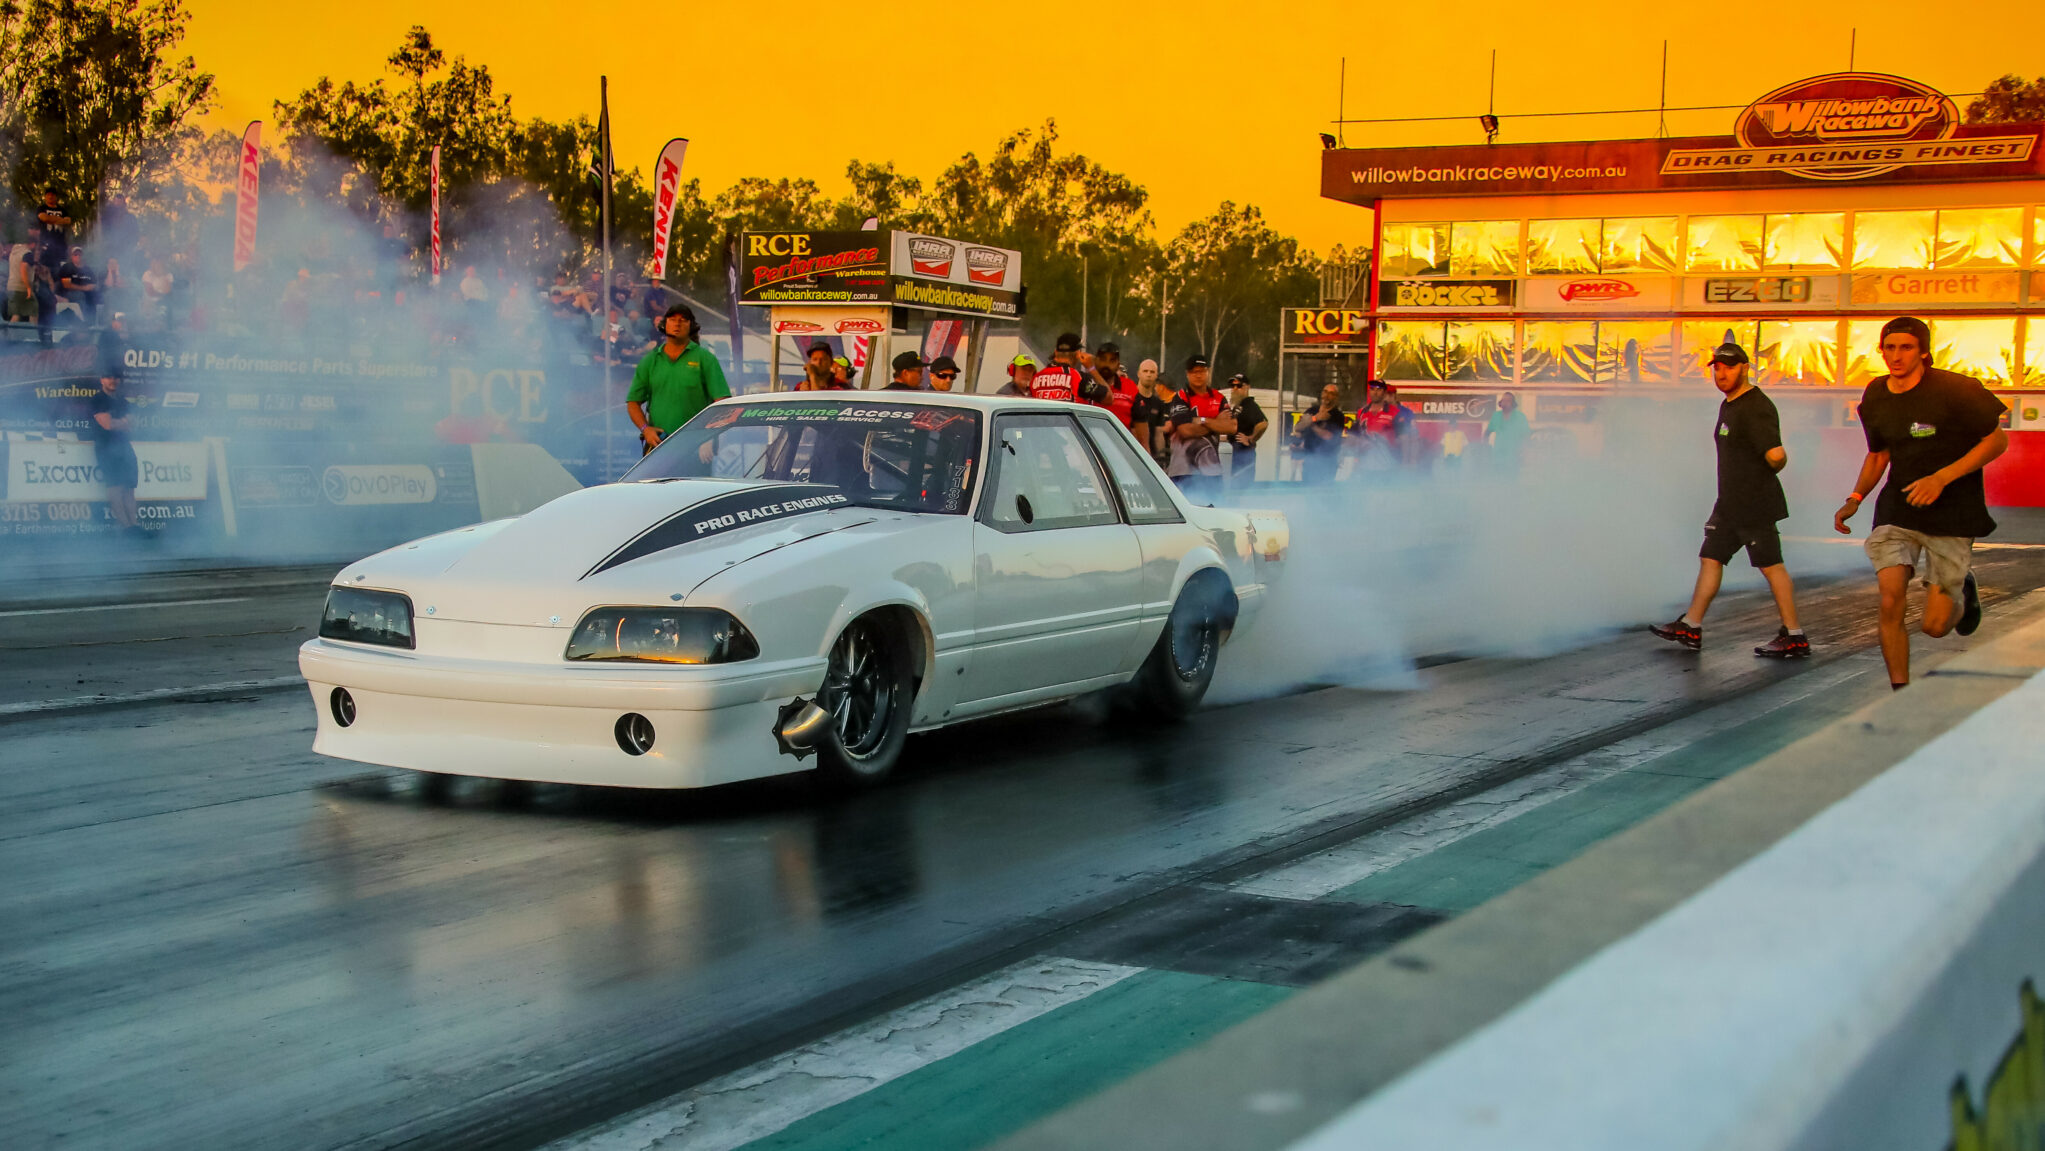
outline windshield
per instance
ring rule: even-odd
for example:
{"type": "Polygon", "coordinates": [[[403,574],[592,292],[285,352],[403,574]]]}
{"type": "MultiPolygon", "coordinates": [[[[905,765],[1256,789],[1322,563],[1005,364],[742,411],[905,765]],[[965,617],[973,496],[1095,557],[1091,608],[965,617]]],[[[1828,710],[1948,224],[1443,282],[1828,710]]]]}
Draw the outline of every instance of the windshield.
{"type": "Polygon", "coordinates": [[[829,484],[841,490],[852,505],[960,515],[969,508],[979,441],[979,414],[969,409],[879,402],[751,403],[735,399],[715,403],[668,437],[622,478],[626,481],[695,477],[726,477],[829,484]]]}

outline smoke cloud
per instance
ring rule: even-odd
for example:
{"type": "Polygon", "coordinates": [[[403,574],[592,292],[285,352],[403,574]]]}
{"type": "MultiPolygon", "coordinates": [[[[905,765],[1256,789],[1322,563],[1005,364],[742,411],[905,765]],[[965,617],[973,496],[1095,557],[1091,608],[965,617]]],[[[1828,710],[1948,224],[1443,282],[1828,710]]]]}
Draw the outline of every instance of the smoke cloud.
{"type": "MultiPolygon", "coordinates": [[[[1325,683],[1390,690],[1419,686],[1415,661],[1443,655],[1539,657],[1621,630],[1673,618],[1686,608],[1698,569],[1697,552],[1715,496],[1712,393],[1701,399],[1621,399],[1604,404],[1586,452],[1531,453],[1522,475],[1502,475],[1479,466],[1421,476],[1394,471],[1355,474],[1325,489],[1259,488],[1230,502],[1285,511],[1292,529],[1286,571],[1259,619],[1227,648],[1209,699],[1225,704],[1325,683]]],[[[1786,436],[1792,460],[1784,476],[1793,516],[1781,525],[1785,537],[1831,536],[1830,516],[1838,501],[1823,498],[1848,480],[1819,474],[1809,428],[1786,436]]],[[[1796,579],[1853,571],[1865,565],[1857,548],[1788,539],[1785,560],[1796,579]]],[[[1766,586],[1741,555],[1727,567],[1724,595],[1766,586]]]]}

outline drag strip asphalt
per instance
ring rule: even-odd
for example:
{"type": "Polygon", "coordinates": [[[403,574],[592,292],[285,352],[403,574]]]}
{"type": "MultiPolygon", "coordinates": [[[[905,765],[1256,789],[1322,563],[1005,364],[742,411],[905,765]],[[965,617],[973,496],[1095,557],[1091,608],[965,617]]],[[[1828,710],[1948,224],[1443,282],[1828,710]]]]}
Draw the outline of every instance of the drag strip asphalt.
{"type": "MultiPolygon", "coordinates": [[[[1543,660],[1465,660],[1424,670],[1422,691],[1325,690],[1204,711],[1179,727],[1063,706],[917,738],[901,781],[853,800],[822,800],[801,777],[678,795],[468,783],[437,804],[418,795],[412,777],[314,757],[310,701],[284,688],[14,716],[0,779],[0,870],[19,879],[0,898],[0,1016],[10,1020],[6,1059],[0,1063],[0,1128],[23,1147],[532,1147],[1036,955],[1108,948],[1120,923],[1186,908],[1190,890],[1237,882],[1867,650],[1873,643],[1871,589],[1858,580],[1806,588],[1803,606],[1820,658],[1789,666],[1754,660],[1746,649],[1772,632],[1771,611],[1751,597],[1723,605],[1701,658],[1632,632],[1543,660]]],[[[318,615],[317,589],[277,589],[240,602],[0,619],[1,706],[289,678],[297,641],[318,615]]],[[[2038,585],[2045,557],[2005,550],[1980,563],[1990,601],[2038,585]]],[[[1191,910],[1227,911],[1218,895],[1191,910]]]]}

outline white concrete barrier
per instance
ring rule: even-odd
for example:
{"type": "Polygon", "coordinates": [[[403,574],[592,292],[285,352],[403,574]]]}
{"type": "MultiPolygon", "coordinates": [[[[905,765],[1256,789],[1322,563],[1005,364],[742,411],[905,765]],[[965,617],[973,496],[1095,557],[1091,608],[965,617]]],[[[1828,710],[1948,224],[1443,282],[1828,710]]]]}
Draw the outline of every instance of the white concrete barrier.
{"type": "Polygon", "coordinates": [[[1415,1069],[1297,1144],[1299,1151],[1401,1147],[1669,1151],[1882,1148],[1968,1151],[2045,1145],[2045,1013],[2028,982],[2045,973],[2045,678],[2032,678],[1683,904],[1575,969],[1508,1014],[1415,1069]]]}

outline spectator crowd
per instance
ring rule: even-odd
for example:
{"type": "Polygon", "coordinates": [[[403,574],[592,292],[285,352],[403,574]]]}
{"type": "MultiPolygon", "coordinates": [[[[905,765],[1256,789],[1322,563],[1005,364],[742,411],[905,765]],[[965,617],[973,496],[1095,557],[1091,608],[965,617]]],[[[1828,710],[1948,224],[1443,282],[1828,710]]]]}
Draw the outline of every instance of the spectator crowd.
{"type": "Polygon", "coordinates": [[[394,224],[368,242],[336,243],[330,231],[297,244],[277,242],[262,246],[248,267],[231,272],[191,251],[143,240],[134,218],[117,198],[102,206],[88,245],[74,243],[75,222],[59,191],[51,189],[36,207],[30,238],[7,249],[7,338],[50,344],[76,330],[102,329],[118,313],[131,334],[211,335],[259,339],[279,347],[340,356],[351,346],[370,343],[382,350],[425,358],[480,343],[550,362],[634,363],[659,344],[656,321],[680,295],[662,285],[617,270],[607,290],[600,271],[535,275],[509,261],[465,263],[432,277],[394,224]]]}

